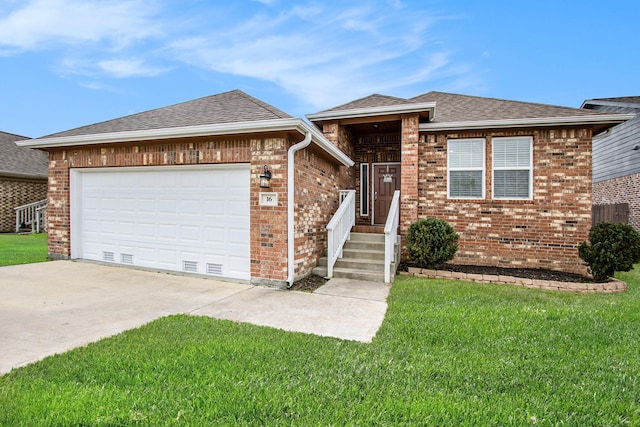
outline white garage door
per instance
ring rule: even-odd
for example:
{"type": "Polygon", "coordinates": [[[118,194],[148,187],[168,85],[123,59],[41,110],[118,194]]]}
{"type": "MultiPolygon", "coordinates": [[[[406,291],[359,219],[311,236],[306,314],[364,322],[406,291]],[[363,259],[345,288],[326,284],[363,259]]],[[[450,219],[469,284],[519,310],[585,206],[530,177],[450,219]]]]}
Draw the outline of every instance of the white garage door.
{"type": "Polygon", "coordinates": [[[155,269],[190,272],[246,280],[250,280],[250,174],[248,165],[218,165],[206,167],[173,167],[78,169],[72,170],[71,190],[72,218],[72,258],[77,258],[125,264],[155,269]]]}

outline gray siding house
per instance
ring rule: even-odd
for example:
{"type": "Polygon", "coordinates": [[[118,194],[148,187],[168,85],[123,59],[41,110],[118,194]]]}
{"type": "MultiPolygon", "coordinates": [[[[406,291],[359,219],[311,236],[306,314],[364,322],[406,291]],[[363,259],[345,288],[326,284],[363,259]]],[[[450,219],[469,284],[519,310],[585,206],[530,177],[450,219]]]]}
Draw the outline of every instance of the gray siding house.
{"type": "Polygon", "coordinates": [[[636,114],[633,118],[610,129],[598,135],[594,135],[593,142],[593,206],[627,203],[629,207],[629,223],[640,231],[640,96],[624,97],[592,99],[584,101],[581,108],[604,112],[630,114],[636,114]]]}

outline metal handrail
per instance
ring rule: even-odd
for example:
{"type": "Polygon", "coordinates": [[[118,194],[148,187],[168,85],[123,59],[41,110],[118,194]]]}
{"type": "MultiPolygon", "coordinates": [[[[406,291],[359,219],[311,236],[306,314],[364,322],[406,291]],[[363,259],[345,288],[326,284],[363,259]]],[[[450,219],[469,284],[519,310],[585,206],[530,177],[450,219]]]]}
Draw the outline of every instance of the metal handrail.
{"type": "Polygon", "coordinates": [[[396,190],[394,193],[384,229],[385,239],[385,250],[384,273],[384,277],[385,283],[391,283],[391,263],[397,263],[395,247],[398,241],[398,236],[397,232],[399,223],[400,205],[399,201],[400,197],[400,191],[396,190]]]}
{"type": "Polygon", "coordinates": [[[327,226],[328,237],[327,260],[327,277],[333,277],[333,268],[337,259],[342,257],[342,252],[344,244],[350,237],[350,232],[355,223],[355,190],[341,190],[341,202],[340,206],[327,226]],[[342,194],[346,194],[343,199],[342,194]]]}

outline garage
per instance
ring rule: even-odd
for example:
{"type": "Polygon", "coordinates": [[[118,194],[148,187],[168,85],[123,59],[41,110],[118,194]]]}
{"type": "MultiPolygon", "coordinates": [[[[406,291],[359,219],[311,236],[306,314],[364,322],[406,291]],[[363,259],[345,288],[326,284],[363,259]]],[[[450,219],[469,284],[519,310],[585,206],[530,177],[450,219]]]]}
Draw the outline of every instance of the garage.
{"type": "Polygon", "coordinates": [[[193,273],[243,280],[250,280],[250,172],[248,164],[223,165],[96,168],[71,169],[71,258],[82,259],[128,265],[153,269],[193,273]]]}

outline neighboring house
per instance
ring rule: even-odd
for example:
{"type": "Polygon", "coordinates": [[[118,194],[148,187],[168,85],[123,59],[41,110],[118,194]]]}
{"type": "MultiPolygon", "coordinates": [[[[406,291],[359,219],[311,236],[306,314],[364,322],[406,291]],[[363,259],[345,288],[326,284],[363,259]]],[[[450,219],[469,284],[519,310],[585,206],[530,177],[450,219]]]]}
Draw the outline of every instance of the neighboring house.
{"type": "Polygon", "coordinates": [[[29,138],[0,131],[0,232],[11,232],[16,230],[16,223],[15,208],[24,205],[46,199],[47,195],[47,185],[48,169],[47,152],[16,146],[16,141],[25,140],[29,138]]]}
{"type": "Polygon", "coordinates": [[[602,133],[594,136],[593,143],[593,205],[606,205],[626,203],[629,207],[628,221],[635,229],[640,230],[640,96],[627,97],[592,99],[584,101],[581,108],[593,111],[615,113],[627,113],[636,114],[633,118],[602,133]]]}
{"type": "Polygon", "coordinates": [[[591,220],[591,135],[630,118],[626,115],[594,113],[584,110],[432,92],[410,99],[375,95],[309,116],[310,124],[237,90],[76,129],[25,142],[25,146],[46,149],[50,154],[49,252],[52,257],[89,259],[157,269],[191,272],[281,286],[308,274],[328,248],[327,225],[337,210],[341,212],[355,200],[355,222],[370,231],[386,223],[394,191],[399,188],[399,229],[401,236],[416,219],[433,215],[449,221],[462,236],[456,262],[505,266],[542,267],[569,271],[585,271],[577,255],[577,244],[586,239],[591,220]],[[271,174],[270,188],[260,188],[266,165],[271,174]]]}

